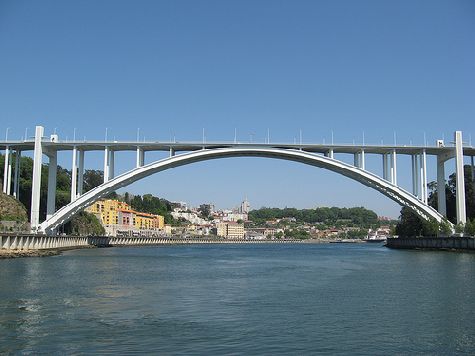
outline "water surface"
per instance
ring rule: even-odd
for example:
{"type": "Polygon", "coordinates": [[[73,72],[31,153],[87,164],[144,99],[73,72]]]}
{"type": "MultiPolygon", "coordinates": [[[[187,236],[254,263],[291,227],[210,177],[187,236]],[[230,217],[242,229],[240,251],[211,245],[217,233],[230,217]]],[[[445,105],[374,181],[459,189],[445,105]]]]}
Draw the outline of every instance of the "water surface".
{"type": "Polygon", "coordinates": [[[26,258],[0,261],[0,353],[89,354],[145,353],[178,354],[410,354],[469,354],[475,351],[475,254],[465,253],[408,251],[389,250],[378,244],[304,244],[282,245],[208,245],[97,249],[69,251],[59,256],[44,258],[26,258]]]}

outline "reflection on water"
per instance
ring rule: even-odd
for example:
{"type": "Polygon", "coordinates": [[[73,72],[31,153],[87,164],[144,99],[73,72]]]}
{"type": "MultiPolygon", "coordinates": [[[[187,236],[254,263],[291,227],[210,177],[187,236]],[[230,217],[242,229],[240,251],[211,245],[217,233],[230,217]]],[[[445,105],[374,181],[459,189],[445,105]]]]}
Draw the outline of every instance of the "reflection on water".
{"type": "Polygon", "coordinates": [[[226,353],[261,354],[344,353],[359,354],[416,353],[463,354],[475,351],[475,315],[473,304],[475,297],[475,255],[462,253],[399,251],[389,250],[377,245],[338,245],[260,245],[172,246],[140,248],[117,248],[70,251],[61,256],[7,260],[0,261],[0,353],[131,353],[135,352],[195,354],[226,353]]]}

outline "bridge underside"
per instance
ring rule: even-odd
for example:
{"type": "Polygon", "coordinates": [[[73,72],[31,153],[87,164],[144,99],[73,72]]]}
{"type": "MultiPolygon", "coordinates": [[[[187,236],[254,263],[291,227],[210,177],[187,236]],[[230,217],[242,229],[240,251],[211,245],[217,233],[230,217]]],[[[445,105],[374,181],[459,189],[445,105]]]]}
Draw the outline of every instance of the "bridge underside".
{"type": "Polygon", "coordinates": [[[39,232],[44,232],[48,234],[54,234],[57,228],[68,221],[76,214],[95,201],[120,188],[156,173],[173,168],[198,162],[214,159],[232,157],[260,157],[280,159],[297,162],[320,168],[327,169],[357,181],[380,192],[401,205],[406,206],[425,219],[434,219],[440,222],[444,217],[434,209],[426,204],[410,193],[394,184],[368,171],[325,156],[298,150],[274,148],[221,148],[217,149],[206,149],[178,155],[135,168],[106,182],[92,190],[82,195],[47,218],[39,227],[39,232]]]}

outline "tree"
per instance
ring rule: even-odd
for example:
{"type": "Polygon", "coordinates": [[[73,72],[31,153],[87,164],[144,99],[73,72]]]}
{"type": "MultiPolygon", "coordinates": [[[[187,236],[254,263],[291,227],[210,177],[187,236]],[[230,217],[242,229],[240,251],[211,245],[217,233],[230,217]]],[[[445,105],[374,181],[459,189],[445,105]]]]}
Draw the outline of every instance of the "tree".
{"type": "Polygon", "coordinates": [[[199,208],[199,211],[202,216],[202,217],[207,219],[210,215],[211,211],[210,206],[209,204],[201,204],[199,208]]]}
{"type": "Polygon", "coordinates": [[[440,223],[439,228],[439,230],[442,236],[450,236],[452,233],[452,229],[447,219],[445,219],[440,223]]]}
{"type": "Polygon", "coordinates": [[[85,170],[83,177],[84,187],[83,189],[85,193],[86,192],[93,189],[100,185],[104,182],[104,178],[103,171],[99,170],[85,170]]]}
{"type": "Polygon", "coordinates": [[[475,219],[469,219],[466,224],[465,227],[465,234],[469,236],[475,236],[475,219]]]}
{"type": "MultiPolygon", "coordinates": [[[[473,180],[470,165],[465,165],[464,168],[465,192],[467,217],[473,219],[475,218],[475,191],[474,186],[475,182],[473,180]]],[[[446,195],[446,203],[447,217],[452,223],[456,223],[456,174],[454,173],[450,175],[445,187],[446,195]]],[[[429,192],[428,201],[429,205],[438,210],[438,205],[437,182],[430,182],[428,185],[429,192]]]]}
{"type": "Polygon", "coordinates": [[[73,217],[70,222],[67,223],[64,230],[68,233],[73,235],[86,236],[105,236],[105,229],[95,215],[84,211],[83,211],[73,217]]]}
{"type": "Polygon", "coordinates": [[[421,218],[409,208],[404,206],[401,210],[400,216],[400,220],[396,226],[396,235],[406,237],[415,236],[419,236],[423,234],[423,223],[421,218]]]}

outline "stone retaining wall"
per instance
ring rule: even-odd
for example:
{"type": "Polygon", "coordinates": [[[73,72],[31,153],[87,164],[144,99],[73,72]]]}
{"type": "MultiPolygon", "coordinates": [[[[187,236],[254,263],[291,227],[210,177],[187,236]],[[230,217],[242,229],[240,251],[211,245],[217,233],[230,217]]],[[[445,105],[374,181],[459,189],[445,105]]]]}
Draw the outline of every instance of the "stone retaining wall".
{"type": "Polygon", "coordinates": [[[404,238],[400,237],[398,238],[391,238],[387,239],[386,246],[390,248],[403,249],[441,249],[448,250],[452,249],[457,250],[475,250],[475,238],[471,237],[410,237],[404,238]]]}

